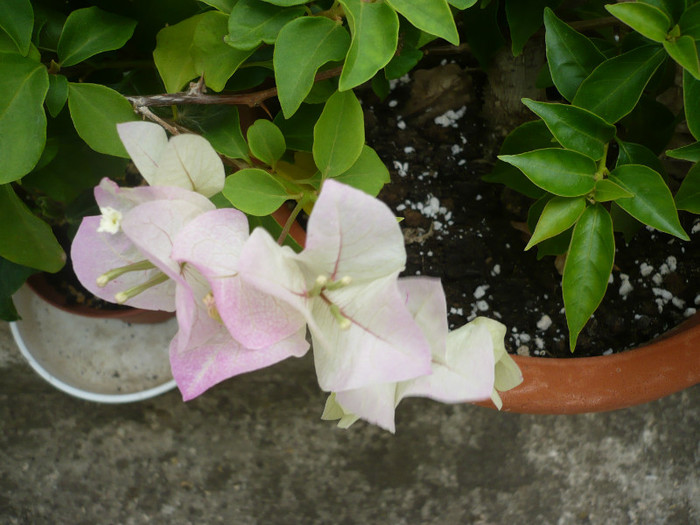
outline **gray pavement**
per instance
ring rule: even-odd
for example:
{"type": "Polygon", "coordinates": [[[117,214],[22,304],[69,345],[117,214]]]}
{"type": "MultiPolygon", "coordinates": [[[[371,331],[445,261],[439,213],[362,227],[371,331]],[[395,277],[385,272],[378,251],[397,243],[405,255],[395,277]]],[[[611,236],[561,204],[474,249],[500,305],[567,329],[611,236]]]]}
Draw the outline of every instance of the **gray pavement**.
{"type": "Polygon", "coordinates": [[[311,359],[290,360],[269,369],[239,377],[184,405],[176,391],[146,402],[119,406],[99,405],[71,398],[48,385],[28,367],[15,347],[6,324],[0,323],[0,524],[14,524],[312,524],[700,524],[700,391],[697,387],[644,406],[609,413],[568,416],[538,416],[507,414],[467,405],[447,406],[420,399],[407,399],[398,410],[396,436],[359,422],[347,432],[319,419],[325,399],[315,383],[311,359]]]}

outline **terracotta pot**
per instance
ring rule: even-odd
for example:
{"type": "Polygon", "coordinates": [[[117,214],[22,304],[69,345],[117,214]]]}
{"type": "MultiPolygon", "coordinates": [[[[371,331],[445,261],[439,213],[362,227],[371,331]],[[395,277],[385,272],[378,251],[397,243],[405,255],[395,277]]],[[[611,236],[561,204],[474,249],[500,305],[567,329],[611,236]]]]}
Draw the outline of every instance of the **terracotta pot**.
{"type": "MultiPolygon", "coordinates": [[[[518,387],[501,394],[503,402],[503,411],[536,414],[568,414],[598,412],[620,409],[652,401],[700,383],[700,313],[697,313],[679,326],[653,341],[638,348],[607,356],[561,359],[514,356],[523,374],[524,380],[518,387]]],[[[495,409],[490,401],[477,404],[495,409]]]]}
{"type": "Polygon", "coordinates": [[[27,281],[27,285],[39,296],[44,300],[53,306],[63,311],[86,317],[114,319],[118,319],[128,323],[148,324],[166,321],[174,316],[174,312],[145,310],[128,307],[112,310],[95,308],[85,305],[76,305],[67,303],[65,295],[50,284],[43,273],[39,273],[30,277],[27,281]]]}

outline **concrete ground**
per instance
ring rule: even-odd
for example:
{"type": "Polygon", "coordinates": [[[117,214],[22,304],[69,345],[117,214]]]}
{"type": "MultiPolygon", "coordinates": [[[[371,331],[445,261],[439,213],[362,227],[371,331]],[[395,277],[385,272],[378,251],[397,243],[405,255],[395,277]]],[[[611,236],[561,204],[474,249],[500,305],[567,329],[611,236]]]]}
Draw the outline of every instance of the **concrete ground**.
{"type": "Polygon", "coordinates": [[[420,399],[406,399],[397,412],[397,435],[360,423],[345,431],[319,419],[325,398],[316,385],[310,359],[289,360],[277,366],[231,380],[186,405],[176,391],[139,404],[115,406],[91,404],[56,391],[29,368],[14,345],[7,324],[0,324],[0,524],[268,524],[700,524],[700,391],[697,387],[644,406],[608,413],[573,416],[536,416],[501,413],[468,405],[447,406],[420,399]]]}

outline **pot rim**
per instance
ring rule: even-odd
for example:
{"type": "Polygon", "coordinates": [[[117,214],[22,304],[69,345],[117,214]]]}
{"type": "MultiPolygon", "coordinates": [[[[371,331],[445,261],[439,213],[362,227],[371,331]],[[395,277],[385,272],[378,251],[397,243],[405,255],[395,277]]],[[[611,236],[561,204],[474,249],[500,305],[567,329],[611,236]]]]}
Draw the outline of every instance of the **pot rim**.
{"type": "MultiPolygon", "coordinates": [[[[700,313],[696,313],[686,321],[652,341],[635,348],[606,356],[571,358],[552,358],[512,356],[522,371],[524,381],[512,390],[500,393],[503,403],[502,411],[535,414],[575,414],[616,410],[656,400],[700,383],[700,313]]],[[[475,403],[480,406],[495,408],[491,401],[475,403]]]]}

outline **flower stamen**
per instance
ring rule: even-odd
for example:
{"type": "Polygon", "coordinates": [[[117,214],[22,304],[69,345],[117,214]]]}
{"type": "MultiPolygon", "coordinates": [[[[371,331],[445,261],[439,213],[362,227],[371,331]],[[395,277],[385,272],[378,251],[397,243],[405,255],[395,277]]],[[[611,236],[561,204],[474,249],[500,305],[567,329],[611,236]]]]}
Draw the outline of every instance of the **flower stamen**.
{"type": "Polygon", "coordinates": [[[124,291],[120,292],[115,295],[115,303],[121,304],[151,288],[168,280],[169,278],[166,274],[159,272],[150,279],[140,285],[135,286],[124,291]]]}
{"type": "Polygon", "coordinates": [[[144,260],[132,264],[110,270],[99,276],[96,281],[98,287],[104,287],[111,281],[124,274],[135,271],[148,270],[156,267],[148,260],[144,260]]]}
{"type": "Polygon", "coordinates": [[[330,312],[335,318],[338,322],[341,330],[347,330],[351,327],[352,323],[348,318],[344,316],[337,305],[331,303],[330,308],[330,312]]]}

